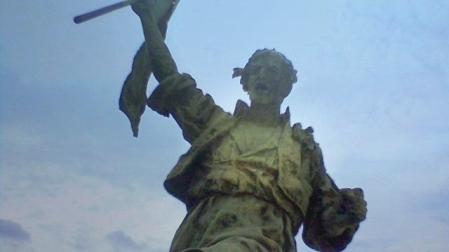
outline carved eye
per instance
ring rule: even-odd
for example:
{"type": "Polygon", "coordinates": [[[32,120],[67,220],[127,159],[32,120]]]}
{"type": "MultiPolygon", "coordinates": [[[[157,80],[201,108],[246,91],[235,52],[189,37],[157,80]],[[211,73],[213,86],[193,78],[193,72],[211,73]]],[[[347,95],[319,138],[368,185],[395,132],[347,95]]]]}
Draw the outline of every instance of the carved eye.
{"type": "Polygon", "coordinates": [[[274,66],[271,66],[267,68],[267,72],[270,74],[277,75],[279,74],[279,72],[278,68],[274,66]]]}
{"type": "Polygon", "coordinates": [[[256,65],[253,65],[252,67],[251,65],[250,72],[254,74],[255,73],[259,73],[261,69],[261,67],[256,65]]]}

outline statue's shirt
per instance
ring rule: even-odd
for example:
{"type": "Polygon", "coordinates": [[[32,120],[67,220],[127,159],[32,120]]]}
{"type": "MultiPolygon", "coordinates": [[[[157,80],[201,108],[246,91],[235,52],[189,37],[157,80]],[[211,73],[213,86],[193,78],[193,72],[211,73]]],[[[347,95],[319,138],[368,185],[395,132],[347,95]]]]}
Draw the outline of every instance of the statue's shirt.
{"type": "Polygon", "coordinates": [[[228,166],[234,166],[234,168],[239,169],[241,164],[243,169],[250,169],[257,173],[260,172],[264,172],[264,169],[275,171],[278,164],[278,152],[279,140],[283,129],[280,125],[274,126],[268,126],[245,120],[239,120],[239,121],[235,128],[231,130],[228,136],[224,138],[220,144],[212,152],[211,159],[206,162],[211,164],[209,165],[228,166]]]}
{"type": "MultiPolygon", "coordinates": [[[[281,138],[291,134],[282,134],[286,127],[280,124],[276,126],[270,126],[262,125],[249,121],[240,119],[234,128],[225,136],[212,145],[209,151],[205,156],[204,160],[197,169],[188,194],[191,199],[200,199],[213,193],[234,194],[249,194],[273,203],[284,208],[288,209],[292,208],[292,204],[283,194],[278,184],[280,144],[281,138]]],[[[299,144],[293,144],[288,148],[297,148],[299,144]]],[[[291,159],[296,158],[292,156],[291,159]]]]}
{"type": "Polygon", "coordinates": [[[217,192],[229,194],[238,193],[246,193],[256,195],[267,200],[273,201],[273,197],[271,191],[276,187],[277,169],[279,160],[278,153],[278,144],[283,128],[279,126],[277,127],[262,126],[248,121],[241,120],[237,124],[227,135],[217,141],[206,155],[204,161],[199,168],[193,182],[189,196],[193,198],[200,198],[213,192],[217,192]]]}

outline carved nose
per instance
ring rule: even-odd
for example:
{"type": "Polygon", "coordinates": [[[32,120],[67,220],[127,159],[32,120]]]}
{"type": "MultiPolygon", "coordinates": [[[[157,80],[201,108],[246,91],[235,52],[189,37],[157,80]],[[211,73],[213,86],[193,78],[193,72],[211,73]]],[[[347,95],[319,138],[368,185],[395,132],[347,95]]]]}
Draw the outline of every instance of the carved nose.
{"type": "Polygon", "coordinates": [[[259,76],[263,79],[267,79],[265,78],[270,77],[269,71],[265,68],[261,68],[259,72],[259,76]]]}
{"type": "Polygon", "coordinates": [[[260,75],[265,76],[266,76],[268,72],[266,68],[261,68],[260,71],[260,75]]]}

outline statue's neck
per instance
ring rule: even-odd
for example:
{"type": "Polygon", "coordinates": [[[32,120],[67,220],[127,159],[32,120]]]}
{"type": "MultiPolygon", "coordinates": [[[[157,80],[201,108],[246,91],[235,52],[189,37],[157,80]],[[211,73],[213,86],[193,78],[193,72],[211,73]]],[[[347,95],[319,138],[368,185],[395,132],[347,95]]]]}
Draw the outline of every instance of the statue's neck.
{"type": "Polygon", "coordinates": [[[270,125],[275,125],[279,123],[281,117],[280,114],[280,104],[255,104],[251,103],[251,105],[247,113],[247,119],[248,119],[255,122],[270,125]]]}

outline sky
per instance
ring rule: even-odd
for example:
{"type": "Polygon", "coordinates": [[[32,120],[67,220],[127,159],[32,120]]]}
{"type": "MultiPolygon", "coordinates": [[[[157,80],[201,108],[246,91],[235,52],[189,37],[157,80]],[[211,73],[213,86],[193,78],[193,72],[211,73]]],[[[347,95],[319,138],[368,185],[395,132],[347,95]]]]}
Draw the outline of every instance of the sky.
{"type": "MultiPolygon", "coordinates": [[[[362,187],[368,204],[368,215],[346,252],[444,252],[449,251],[449,71],[449,0],[400,0],[392,1],[322,0],[318,1],[286,0],[280,1],[256,0],[182,0],[170,21],[166,40],[180,71],[193,75],[201,89],[213,96],[216,103],[231,113],[238,99],[248,100],[237,79],[231,79],[233,67],[242,67],[257,48],[274,48],[287,56],[298,71],[298,82],[282,107],[290,106],[291,120],[315,128],[314,137],[323,150],[327,170],[339,187],[362,187]]],[[[122,83],[129,71],[133,55],[143,40],[140,22],[130,9],[126,8],[80,25],[72,23],[73,16],[113,3],[105,0],[88,1],[48,0],[21,1],[3,0],[0,10],[0,251],[23,252],[63,251],[156,252],[168,251],[170,242],[185,213],[184,205],[164,191],[162,184],[166,175],[189,146],[174,121],[147,109],[142,119],[138,138],[133,138],[127,119],[117,108],[122,83]]],[[[299,234],[297,241],[299,251],[313,251],[304,245],[299,234]]],[[[151,79],[148,93],[158,84],[151,79]]]]}

